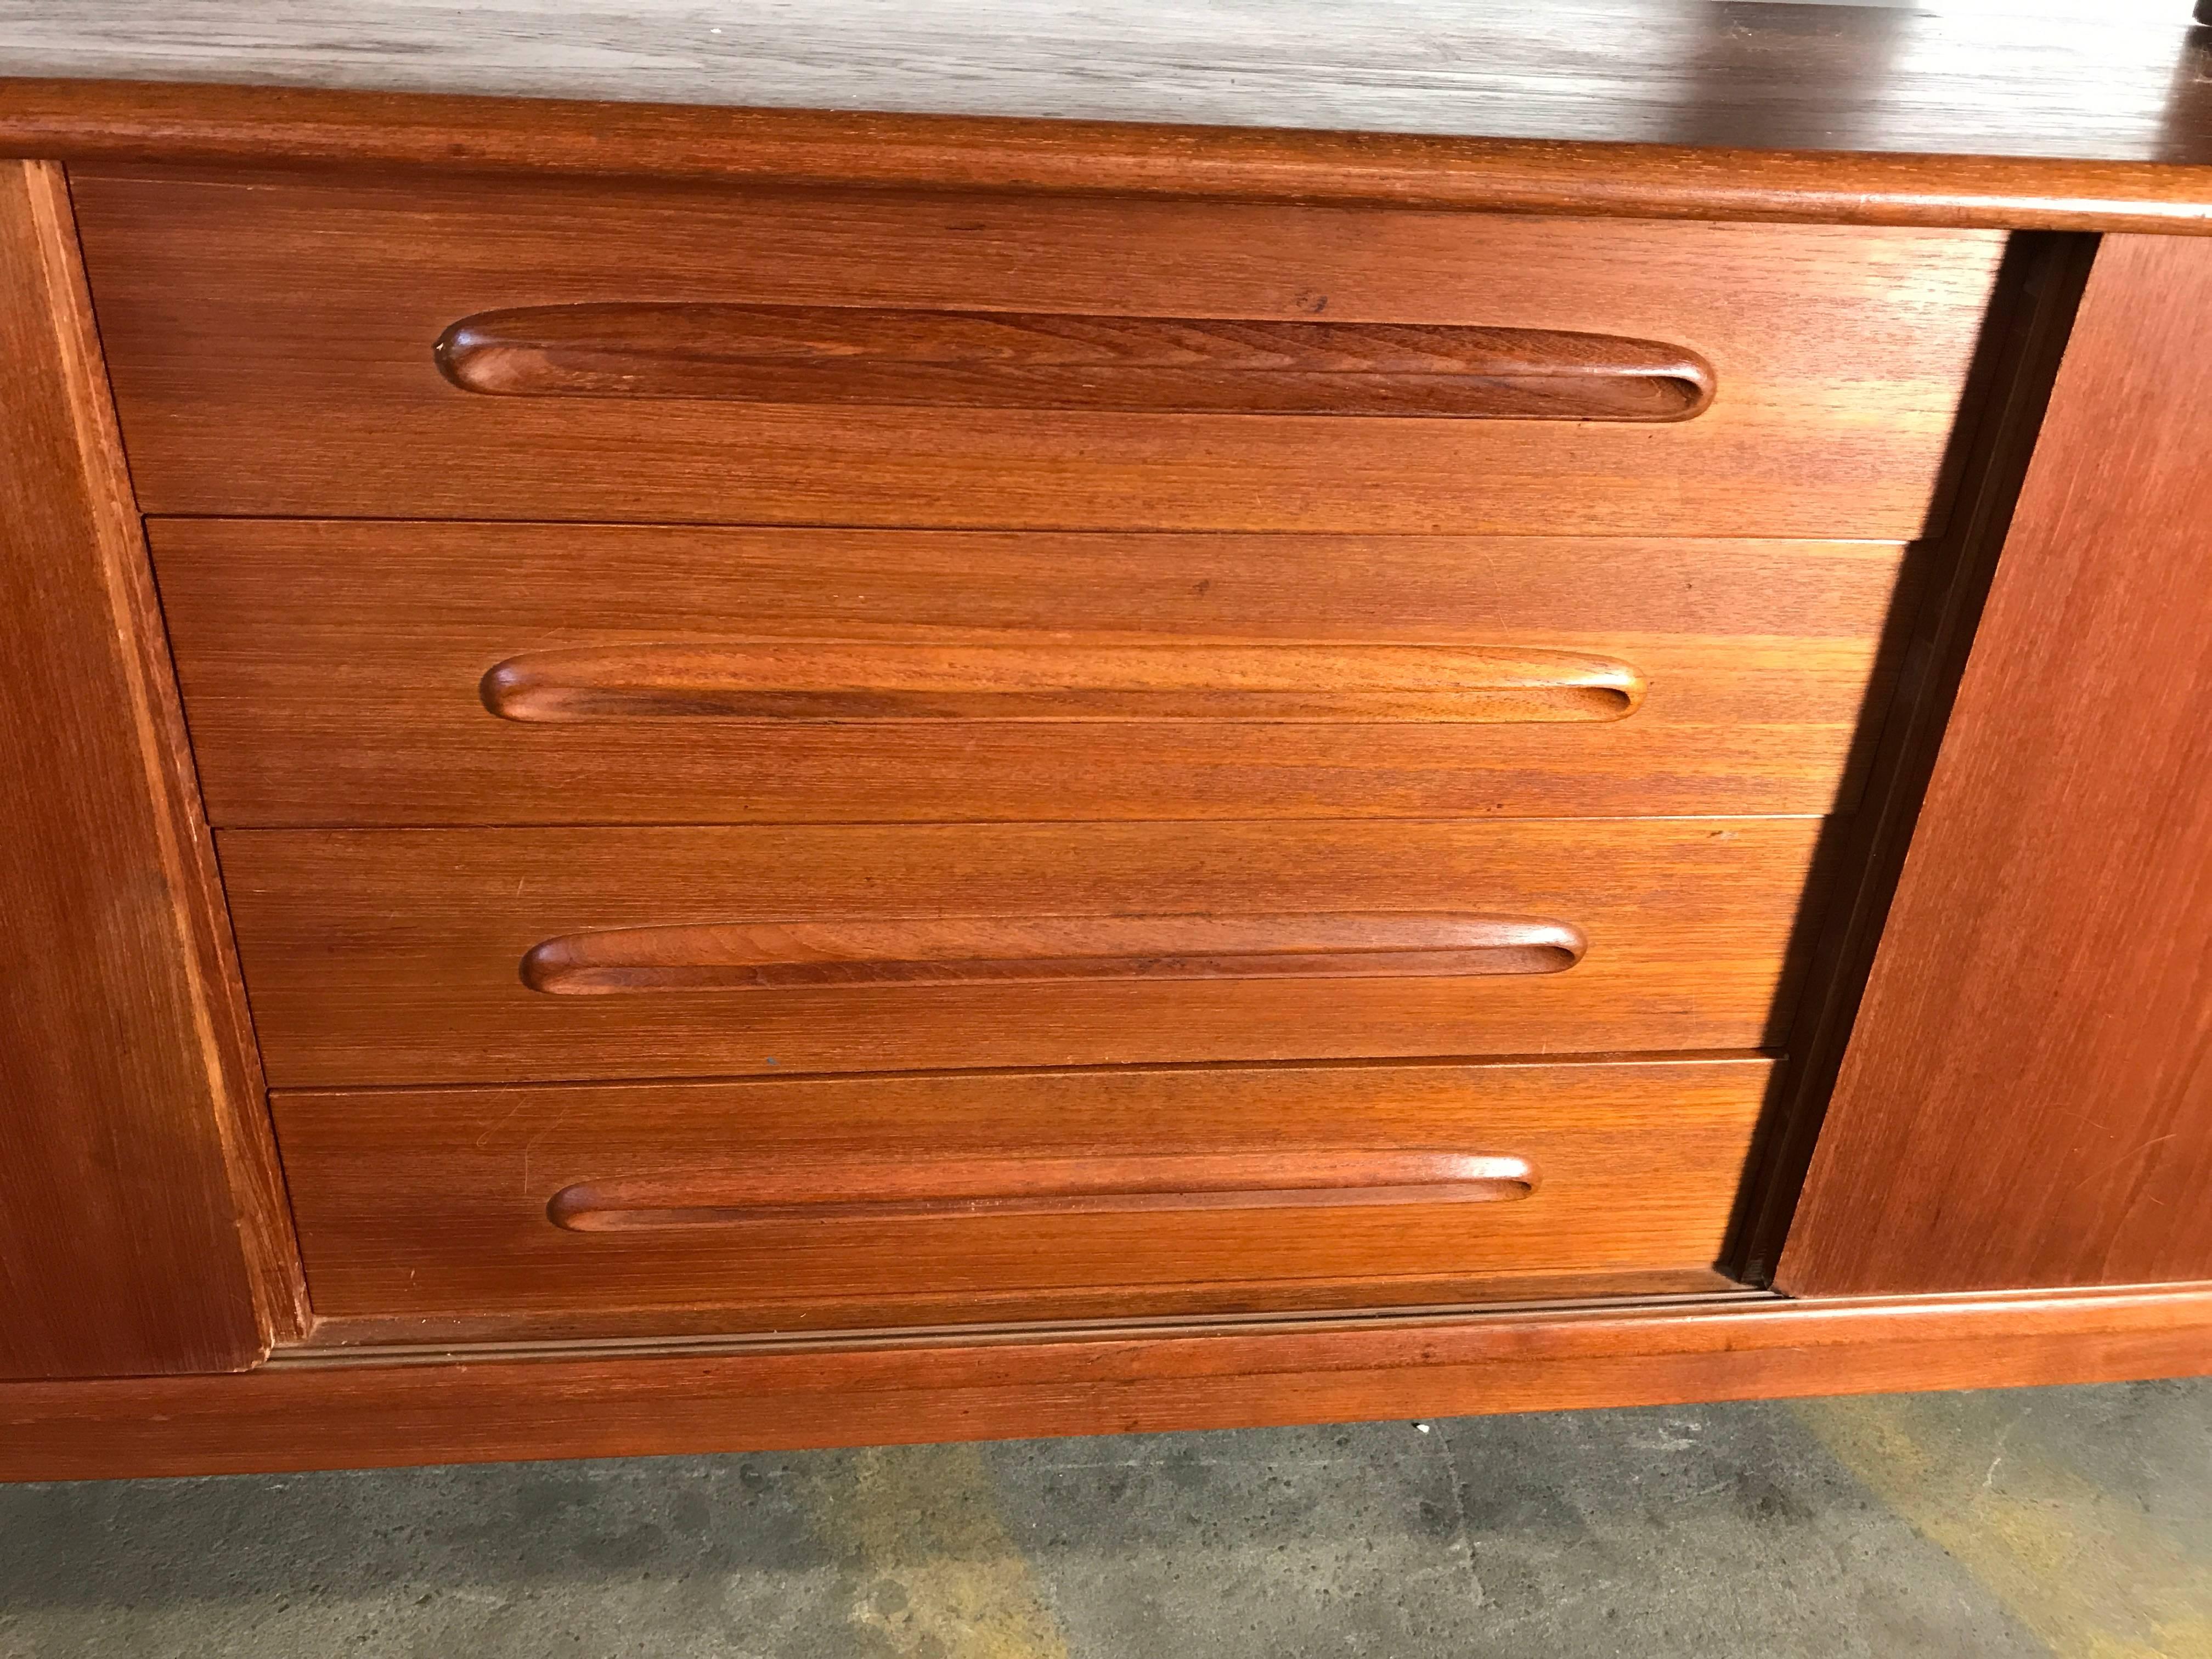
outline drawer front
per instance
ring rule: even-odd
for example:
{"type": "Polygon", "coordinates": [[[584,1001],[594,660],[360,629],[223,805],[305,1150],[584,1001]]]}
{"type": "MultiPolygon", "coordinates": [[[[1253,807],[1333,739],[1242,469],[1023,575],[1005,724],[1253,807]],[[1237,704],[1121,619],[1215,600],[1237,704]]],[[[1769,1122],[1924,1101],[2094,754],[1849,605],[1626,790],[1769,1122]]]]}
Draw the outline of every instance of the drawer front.
{"type": "Polygon", "coordinates": [[[1632,1063],[1224,1068],[350,1093],[277,1092],[274,1104],[312,1296],[324,1318],[408,1320],[420,1338],[463,1320],[512,1334],[770,1329],[1396,1304],[1543,1295],[1547,1280],[1585,1295],[1673,1284],[1709,1288],[1771,1063],[1744,1060],[1632,1063]]]}
{"type": "Polygon", "coordinates": [[[1786,1018],[1783,987],[1822,823],[1779,817],[1391,823],[1182,823],[221,832],[218,842],[252,1008],[273,1086],[317,1087],[1165,1061],[1754,1048],[1774,1041],[1786,1018]]]}
{"type": "Polygon", "coordinates": [[[1553,538],[991,533],[155,520],[152,541],[209,812],[218,825],[402,824],[1824,812],[1851,799],[1860,711],[1888,670],[1879,647],[1899,593],[1896,544],[1553,538]]]}
{"type": "Polygon", "coordinates": [[[1606,222],[1345,209],[833,191],[752,192],[550,181],[170,175],[91,170],[72,179],[92,285],[141,503],[151,513],[1050,528],[1919,537],[2002,242],[1994,233],[1606,222]]]}

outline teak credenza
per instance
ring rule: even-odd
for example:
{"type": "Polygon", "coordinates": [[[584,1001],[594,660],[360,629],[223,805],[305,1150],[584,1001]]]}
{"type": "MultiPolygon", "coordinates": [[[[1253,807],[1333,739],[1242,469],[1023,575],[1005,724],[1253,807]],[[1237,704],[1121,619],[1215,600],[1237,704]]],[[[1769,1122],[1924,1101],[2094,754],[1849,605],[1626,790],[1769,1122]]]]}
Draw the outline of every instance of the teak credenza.
{"type": "MultiPolygon", "coordinates": [[[[2056,44],[2038,61],[2081,112],[2028,132],[2002,83],[1824,143],[1818,88],[1751,58],[1686,85],[1497,97],[1479,131],[1382,134],[63,80],[0,82],[0,574],[7,983],[0,1007],[0,1475],[49,1478],[1034,1435],[2158,1376],[2212,1370],[2212,119],[2204,46],[2181,27],[2163,125],[2105,125],[2056,44]]],[[[1612,8],[1679,31],[1698,9],[1612,8]]]]}

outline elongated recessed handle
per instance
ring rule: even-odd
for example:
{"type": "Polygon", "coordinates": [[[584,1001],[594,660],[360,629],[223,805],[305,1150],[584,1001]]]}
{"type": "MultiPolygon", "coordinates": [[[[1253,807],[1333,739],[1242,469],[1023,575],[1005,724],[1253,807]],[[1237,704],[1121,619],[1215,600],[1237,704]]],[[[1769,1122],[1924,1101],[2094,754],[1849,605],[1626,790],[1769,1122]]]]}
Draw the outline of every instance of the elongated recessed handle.
{"type": "Polygon", "coordinates": [[[434,358],[447,378],[466,392],[510,396],[576,396],[806,404],[985,407],[1147,412],[1674,422],[1701,413],[1715,393],[1711,367],[1695,353],[1663,343],[1605,334],[1530,328],[702,303],[595,303],[489,310],[453,323],[436,343],[434,358]]]}
{"type": "Polygon", "coordinates": [[[548,1204],[548,1218],[565,1230],[590,1232],[727,1227],[769,1222],[1083,1215],[1176,1211],[1507,1202],[1529,1197],[1537,1185],[1534,1168],[1522,1158],[1433,1150],[1396,1150],[1090,1157],[982,1158],[907,1160],[869,1158],[803,1164],[769,1163],[729,1173],[618,1178],[565,1186],[548,1204]]]}
{"type": "Polygon", "coordinates": [[[707,644],[648,644],[538,650],[507,659],[484,674],[479,690],[486,708],[506,720],[532,723],[694,720],[811,722],[971,720],[1042,722],[1151,720],[1485,723],[1613,720],[1634,712],[1644,696],[1645,679],[1626,662],[1581,653],[1502,647],[1144,641],[1106,644],[1038,641],[991,644],[759,641],[707,644]]]}
{"type": "Polygon", "coordinates": [[[1586,946],[1582,933],[1568,923],[1537,919],[1441,913],[1339,913],[1334,915],[869,918],[629,927],[561,935],[534,945],[521,960],[521,981],[533,991],[573,995],[861,985],[1310,977],[1449,977],[1553,974],[1574,966],[1586,946]]]}

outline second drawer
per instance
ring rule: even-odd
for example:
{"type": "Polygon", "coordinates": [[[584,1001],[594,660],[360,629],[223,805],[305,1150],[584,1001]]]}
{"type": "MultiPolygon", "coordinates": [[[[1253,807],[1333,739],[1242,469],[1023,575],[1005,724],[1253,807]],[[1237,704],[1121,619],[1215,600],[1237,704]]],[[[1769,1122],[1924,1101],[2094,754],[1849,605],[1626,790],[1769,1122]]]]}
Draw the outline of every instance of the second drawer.
{"type": "Polygon", "coordinates": [[[1503,816],[1823,812],[1850,804],[1865,706],[1880,701],[1887,618],[1905,608],[1896,544],[1446,537],[1083,535],[157,520],[151,538],[210,815],[218,825],[1503,816]]]}
{"type": "Polygon", "coordinates": [[[1818,818],[1341,823],[1133,823],[223,832],[218,841],[251,1000],[272,1085],[300,1087],[1197,1060],[1754,1048],[1778,1041],[1801,921],[1817,902],[1818,818]]]}

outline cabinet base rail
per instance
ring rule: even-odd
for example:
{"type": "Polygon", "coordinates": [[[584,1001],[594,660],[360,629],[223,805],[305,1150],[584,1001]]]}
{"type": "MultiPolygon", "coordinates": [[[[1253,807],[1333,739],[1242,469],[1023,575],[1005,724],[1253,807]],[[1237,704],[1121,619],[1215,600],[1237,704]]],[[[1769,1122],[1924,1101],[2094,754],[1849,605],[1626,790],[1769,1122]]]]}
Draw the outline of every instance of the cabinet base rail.
{"type": "Polygon", "coordinates": [[[1730,1299],[1634,1308],[1285,1320],[1218,1327],[919,1338],[818,1339],[721,1349],[611,1345],[439,1360],[295,1351],[257,1370],[233,1374],[0,1384],[0,1479],[52,1480],[808,1448],[1164,1431],[1881,1392],[2071,1383],[2212,1372],[2212,1284],[1909,1298],[1730,1299]]]}

